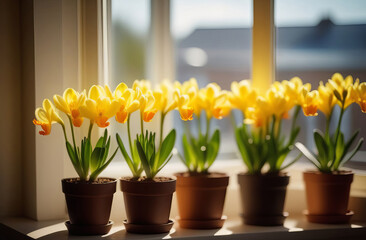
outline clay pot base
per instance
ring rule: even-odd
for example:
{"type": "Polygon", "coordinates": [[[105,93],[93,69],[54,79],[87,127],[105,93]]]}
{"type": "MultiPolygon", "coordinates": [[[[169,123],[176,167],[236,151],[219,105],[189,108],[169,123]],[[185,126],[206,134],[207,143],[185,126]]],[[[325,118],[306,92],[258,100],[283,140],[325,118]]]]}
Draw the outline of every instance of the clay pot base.
{"type": "Polygon", "coordinates": [[[221,219],[207,220],[196,220],[180,219],[178,216],[177,219],[178,223],[181,228],[194,229],[214,229],[221,228],[227,218],[226,216],[222,216],[222,218],[221,219]]]}
{"type": "Polygon", "coordinates": [[[69,234],[74,235],[102,235],[107,234],[110,230],[113,224],[113,221],[110,220],[106,225],[83,225],[71,224],[70,221],[66,221],[65,224],[69,232],[69,234]]]}
{"type": "Polygon", "coordinates": [[[138,224],[128,223],[127,220],[124,220],[123,223],[125,227],[127,232],[131,233],[144,234],[151,234],[168,233],[171,229],[174,223],[172,220],[169,220],[169,222],[165,224],[155,224],[151,225],[143,224],[138,224]]]}
{"type": "Polygon", "coordinates": [[[346,214],[342,215],[313,215],[309,214],[307,210],[304,210],[304,214],[306,215],[308,221],[313,223],[330,224],[340,224],[349,223],[350,220],[354,213],[354,212],[349,210],[346,214]]]}
{"type": "Polygon", "coordinates": [[[244,222],[244,224],[248,225],[265,226],[282,226],[287,216],[289,215],[288,212],[284,212],[282,215],[266,216],[244,216],[242,213],[241,216],[244,222]]]}

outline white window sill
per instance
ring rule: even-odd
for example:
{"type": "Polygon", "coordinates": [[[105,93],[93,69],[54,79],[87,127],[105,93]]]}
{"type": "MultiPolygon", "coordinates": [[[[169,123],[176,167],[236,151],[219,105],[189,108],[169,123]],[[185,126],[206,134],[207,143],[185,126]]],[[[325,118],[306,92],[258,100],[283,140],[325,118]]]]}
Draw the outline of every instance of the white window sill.
{"type": "MultiPolygon", "coordinates": [[[[366,223],[358,223],[335,225],[313,224],[306,221],[304,217],[297,218],[288,218],[285,222],[284,226],[272,227],[264,227],[243,225],[239,218],[227,220],[223,228],[211,230],[197,230],[181,229],[176,222],[170,232],[166,234],[145,235],[131,234],[126,232],[122,223],[120,222],[115,223],[109,234],[102,236],[69,236],[63,220],[49,221],[43,221],[39,222],[23,218],[10,218],[1,220],[0,222],[11,228],[6,230],[9,238],[6,239],[24,239],[29,239],[56,240],[103,239],[107,240],[118,239],[122,240],[125,239],[185,239],[189,238],[194,239],[209,239],[214,237],[218,239],[237,239],[242,238],[247,240],[256,239],[343,239],[363,239],[366,235],[366,223]],[[12,234],[17,234],[17,238],[12,238],[12,234]]],[[[4,228],[0,225],[0,231],[2,237],[5,233],[4,228]]]]}

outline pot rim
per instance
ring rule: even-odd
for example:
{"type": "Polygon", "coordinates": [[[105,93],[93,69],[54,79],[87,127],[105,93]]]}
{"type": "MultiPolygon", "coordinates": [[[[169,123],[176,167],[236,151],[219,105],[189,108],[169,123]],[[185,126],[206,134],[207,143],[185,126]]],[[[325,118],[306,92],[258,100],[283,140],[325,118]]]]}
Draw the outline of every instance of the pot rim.
{"type": "Polygon", "coordinates": [[[133,178],[129,176],[127,177],[120,177],[118,180],[120,181],[132,183],[141,184],[158,184],[171,183],[176,181],[176,179],[169,177],[163,177],[161,178],[166,178],[170,180],[158,182],[159,181],[138,181],[134,180],[130,181],[123,179],[126,178],[131,178],[131,179],[133,178]]]}
{"type": "Polygon", "coordinates": [[[280,171],[279,173],[281,174],[271,174],[267,173],[263,174],[264,173],[258,174],[250,174],[247,172],[241,172],[236,175],[239,176],[245,176],[262,177],[290,177],[291,175],[287,172],[280,171]]]}
{"type": "Polygon", "coordinates": [[[308,170],[303,171],[303,174],[309,174],[322,175],[326,176],[325,175],[331,176],[329,175],[338,176],[345,175],[343,176],[352,175],[355,173],[351,170],[342,170],[335,172],[326,173],[324,172],[320,172],[319,170],[315,169],[316,170],[312,169],[308,169],[308,170]]]}
{"type": "Polygon", "coordinates": [[[111,184],[117,182],[117,180],[116,178],[106,177],[99,177],[97,178],[102,178],[111,180],[112,181],[100,183],[96,182],[91,182],[87,181],[83,182],[82,181],[76,182],[69,182],[66,180],[75,179],[81,179],[78,177],[71,177],[69,178],[63,178],[62,177],[61,182],[67,184],[71,184],[88,185],[104,185],[111,184]]]}
{"type": "Polygon", "coordinates": [[[178,173],[174,173],[175,178],[176,177],[189,178],[224,178],[229,177],[229,175],[225,173],[221,172],[209,172],[206,174],[201,173],[203,174],[197,173],[199,174],[195,175],[184,176],[184,175],[190,172],[176,172],[178,173]],[[214,176],[215,174],[220,175],[218,176],[214,176]]]}

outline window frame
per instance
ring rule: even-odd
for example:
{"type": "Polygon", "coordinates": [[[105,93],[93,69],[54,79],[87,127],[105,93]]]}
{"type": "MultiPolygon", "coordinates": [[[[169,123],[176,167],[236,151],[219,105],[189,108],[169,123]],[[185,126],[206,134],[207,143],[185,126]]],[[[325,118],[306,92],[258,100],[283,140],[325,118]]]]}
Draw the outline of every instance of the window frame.
{"type": "MultiPolygon", "coordinates": [[[[34,105],[40,106],[44,97],[52,98],[51,93],[57,93],[61,94],[65,87],[73,87],[77,89],[87,88],[93,84],[102,84],[107,83],[102,79],[109,79],[110,57],[106,52],[109,48],[110,39],[106,36],[110,30],[110,0],[91,0],[69,1],[57,0],[55,1],[34,1],[32,12],[34,19],[33,27],[34,31],[34,94],[24,96],[23,102],[28,102],[24,107],[34,109],[34,105]],[[53,36],[50,40],[49,36],[53,36]]],[[[24,130],[24,143],[31,142],[32,144],[25,150],[24,179],[23,183],[24,211],[24,215],[37,220],[58,219],[66,217],[66,206],[60,183],[62,178],[76,176],[65,150],[62,133],[57,127],[51,136],[46,139],[39,135],[33,125],[25,125],[24,130]]],[[[151,43],[149,47],[148,76],[154,83],[165,78],[174,79],[175,66],[174,61],[172,38],[170,31],[170,0],[151,1],[151,43]],[[156,52],[164,52],[159,57],[156,52]]],[[[257,0],[253,2],[257,4],[263,2],[273,5],[273,0],[257,0]]],[[[266,15],[262,15],[263,21],[273,21],[266,15]]],[[[27,113],[26,119],[32,119],[31,113],[27,113]]],[[[271,50],[274,57],[274,46],[270,45],[271,50]]],[[[269,70],[274,63],[267,63],[269,70]]],[[[166,124],[167,129],[172,127],[166,124]]],[[[253,78],[254,84],[258,83],[253,78]]],[[[272,40],[270,44],[274,44],[272,40]]]]}

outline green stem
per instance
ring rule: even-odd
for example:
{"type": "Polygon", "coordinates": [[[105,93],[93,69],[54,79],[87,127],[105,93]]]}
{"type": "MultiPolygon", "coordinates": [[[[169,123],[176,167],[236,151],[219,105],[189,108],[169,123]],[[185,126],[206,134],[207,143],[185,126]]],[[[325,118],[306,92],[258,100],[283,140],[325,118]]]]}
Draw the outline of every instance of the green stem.
{"type": "Polygon", "coordinates": [[[326,130],[325,135],[326,139],[330,140],[329,139],[329,133],[331,118],[333,114],[333,108],[330,112],[329,116],[327,116],[326,121],[326,130]]]}
{"type": "Polygon", "coordinates": [[[342,104],[341,111],[337,127],[336,131],[335,146],[337,146],[337,143],[340,131],[341,124],[345,108],[344,110],[344,102],[345,102],[343,99],[342,104]]]}
{"type": "Polygon", "coordinates": [[[93,126],[94,125],[92,121],[90,121],[90,123],[88,131],[88,138],[91,143],[91,134],[93,126]]]}
{"type": "Polygon", "coordinates": [[[163,137],[163,133],[164,127],[163,129],[164,123],[164,122],[166,114],[162,112],[161,111],[160,126],[160,136],[159,145],[159,149],[160,149],[162,142],[163,137]]]}
{"type": "Polygon", "coordinates": [[[128,138],[130,150],[132,159],[134,160],[133,150],[132,145],[131,137],[130,128],[130,116],[127,116],[128,120],[127,118],[127,126],[128,138]]]}
{"type": "Polygon", "coordinates": [[[237,124],[235,118],[235,117],[232,111],[230,113],[230,120],[233,130],[234,134],[236,129],[237,128],[237,124]]]}
{"type": "Polygon", "coordinates": [[[65,141],[66,143],[68,141],[65,127],[64,125],[61,125],[63,130],[65,141]]]}
{"type": "Polygon", "coordinates": [[[140,124],[141,134],[144,135],[144,127],[143,124],[144,126],[143,121],[143,113],[140,113],[140,124]]]}
{"type": "Polygon", "coordinates": [[[200,116],[197,116],[198,128],[199,137],[202,133],[201,122],[201,120],[200,116]]]}
{"type": "Polygon", "coordinates": [[[207,144],[209,136],[210,127],[211,119],[207,117],[207,114],[206,117],[206,134],[205,139],[206,137],[205,143],[207,148],[207,144]]]}
{"type": "Polygon", "coordinates": [[[68,116],[68,117],[70,124],[72,135],[73,144],[75,149],[76,149],[75,137],[74,133],[74,129],[72,121],[70,116],[68,116]]]}
{"type": "Polygon", "coordinates": [[[277,140],[278,141],[280,137],[281,128],[282,124],[282,117],[283,116],[279,117],[277,121],[276,120],[277,124],[275,135],[277,140]]]}
{"type": "Polygon", "coordinates": [[[301,107],[300,105],[296,105],[294,114],[291,126],[291,134],[294,130],[296,125],[297,120],[301,107]]]}

